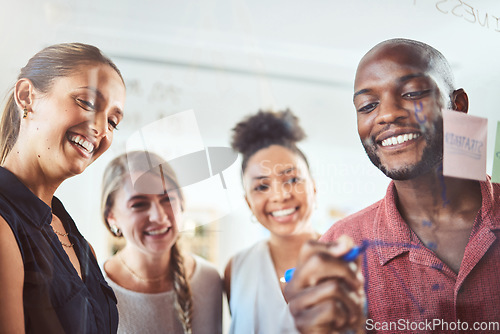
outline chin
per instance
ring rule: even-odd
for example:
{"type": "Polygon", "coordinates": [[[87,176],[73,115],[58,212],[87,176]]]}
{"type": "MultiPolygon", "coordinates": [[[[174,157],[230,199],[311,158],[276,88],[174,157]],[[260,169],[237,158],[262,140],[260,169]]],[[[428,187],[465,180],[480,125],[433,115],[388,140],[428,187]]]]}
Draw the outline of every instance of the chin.
{"type": "MultiPolygon", "coordinates": [[[[429,145],[424,148],[421,158],[417,161],[402,163],[398,166],[390,167],[387,166],[388,164],[383,163],[377,153],[365,147],[365,149],[371,162],[388,177],[394,180],[409,180],[421,175],[425,174],[434,169],[440,164],[442,163],[443,157],[443,150],[442,145],[437,144],[433,145],[429,145]]],[[[397,160],[397,157],[393,158],[397,160]]]]}
{"type": "Polygon", "coordinates": [[[90,164],[84,163],[77,163],[79,164],[73,163],[68,169],[67,176],[68,178],[74,176],[78,175],[84,172],[89,165],[90,164]]]}

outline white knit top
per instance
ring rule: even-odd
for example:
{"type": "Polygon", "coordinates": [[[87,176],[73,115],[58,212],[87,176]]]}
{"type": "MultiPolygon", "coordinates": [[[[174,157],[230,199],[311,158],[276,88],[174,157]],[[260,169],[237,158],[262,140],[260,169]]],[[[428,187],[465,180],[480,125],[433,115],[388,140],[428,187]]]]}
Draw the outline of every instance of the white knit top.
{"type": "MultiPolygon", "coordinates": [[[[117,298],[119,317],[118,333],[123,334],[127,333],[131,334],[142,333],[146,334],[163,333],[182,334],[183,330],[174,307],[174,290],[160,293],[140,293],[123,288],[111,280],[104,272],[105,278],[114,291],[117,298]]],[[[196,264],[195,270],[190,281],[193,301],[193,317],[192,324],[193,334],[216,334],[222,332],[222,284],[220,276],[215,267],[207,261],[197,256],[194,256],[196,264]]]]}

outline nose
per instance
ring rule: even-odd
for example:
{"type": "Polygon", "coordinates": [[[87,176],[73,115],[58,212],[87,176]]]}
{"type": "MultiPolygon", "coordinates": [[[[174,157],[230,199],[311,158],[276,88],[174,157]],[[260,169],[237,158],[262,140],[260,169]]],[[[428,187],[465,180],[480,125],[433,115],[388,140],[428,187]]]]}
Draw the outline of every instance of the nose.
{"type": "Polygon", "coordinates": [[[163,207],[159,201],[153,201],[150,208],[149,213],[149,217],[150,221],[160,224],[170,224],[170,219],[167,212],[164,207],[163,207]]]}
{"type": "Polygon", "coordinates": [[[90,126],[92,131],[94,135],[98,137],[107,135],[108,129],[108,121],[106,113],[97,111],[97,112],[93,113],[90,120],[90,126]]]}
{"type": "Polygon", "coordinates": [[[387,96],[379,101],[378,112],[376,118],[376,122],[379,124],[386,124],[395,123],[404,119],[409,116],[409,111],[405,109],[401,103],[395,98],[391,96],[387,96]]]}
{"type": "Polygon", "coordinates": [[[291,198],[292,185],[287,183],[283,183],[276,181],[274,181],[271,186],[271,200],[277,202],[281,201],[285,201],[291,198]]]}

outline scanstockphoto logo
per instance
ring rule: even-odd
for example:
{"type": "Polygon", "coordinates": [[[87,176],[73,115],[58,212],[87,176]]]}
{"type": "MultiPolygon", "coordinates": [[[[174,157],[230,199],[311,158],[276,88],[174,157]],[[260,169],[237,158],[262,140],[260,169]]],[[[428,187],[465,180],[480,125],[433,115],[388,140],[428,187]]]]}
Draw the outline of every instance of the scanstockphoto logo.
{"type": "Polygon", "coordinates": [[[467,137],[468,136],[458,135],[454,133],[448,132],[445,135],[445,143],[449,145],[450,153],[455,154],[467,156],[474,159],[479,160],[483,154],[482,151],[484,144],[482,141],[467,137]]]}
{"type": "MultiPolygon", "coordinates": [[[[209,223],[230,213],[240,204],[242,198],[239,177],[239,167],[235,163],[238,155],[229,147],[205,147],[193,110],[187,110],[161,119],[145,126],[131,135],[126,143],[126,153],[141,151],[145,154],[140,157],[141,163],[148,172],[131,173],[132,183],[137,192],[155,194],[175,190],[170,185],[168,171],[170,167],[176,175],[178,185],[184,195],[187,206],[186,211],[210,208],[211,215],[196,215],[196,225],[201,225],[209,223]],[[141,181],[143,176],[150,171],[162,177],[156,186],[144,186],[141,181]],[[149,152],[161,157],[160,161],[152,156],[149,152]]],[[[135,169],[130,160],[129,162],[130,171],[135,169]]],[[[137,161],[133,162],[137,166],[137,161]]]]}

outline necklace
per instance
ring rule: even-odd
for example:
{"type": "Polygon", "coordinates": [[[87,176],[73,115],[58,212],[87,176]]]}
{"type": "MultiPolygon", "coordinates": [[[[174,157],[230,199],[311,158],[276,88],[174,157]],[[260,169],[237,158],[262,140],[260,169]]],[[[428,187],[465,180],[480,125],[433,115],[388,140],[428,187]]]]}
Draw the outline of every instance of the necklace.
{"type": "MultiPolygon", "coordinates": [[[[74,246],[74,244],[72,243],[66,243],[59,239],[59,236],[58,239],[63,246],[70,248],[74,246]]],[[[67,237],[69,236],[69,233],[62,233],[56,230],[52,227],[53,231],[58,235],[60,236],[67,237]]]]}
{"type": "Polygon", "coordinates": [[[52,227],[53,231],[57,234],[61,236],[65,237],[69,236],[69,232],[67,233],[62,233],[58,231],[52,227]]]}
{"type": "Polygon", "coordinates": [[[141,281],[146,282],[158,282],[165,278],[168,274],[168,272],[158,277],[154,278],[144,278],[140,276],[133,270],[128,266],[124,260],[121,255],[121,253],[120,251],[117,255],[118,258],[125,268],[132,276],[141,281]]]}
{"type": "Polygon", "coordinates": [[[60,240],[59,240],[62,245],[69,248],[73,247],[75,245],[72,243],[68,244],[60,240]]]}
{"type": "MultiPolygon", "coordinates": [[[[69,240],[69,232],[65,233],[58,231],[52,226],[51,226],[53,230],[56,234],[57,235],[64,237],[68,237],[69,240]]],[[[70,248],[74,246],[74,244],[73,243],[69,243],[69,244],[62,241],[61,241],[58,236],[58,239],[63,246],[70,248]]],[[[52,215],[54,221],[56,218],[56,217],[53,213],[52,215]]]]}

